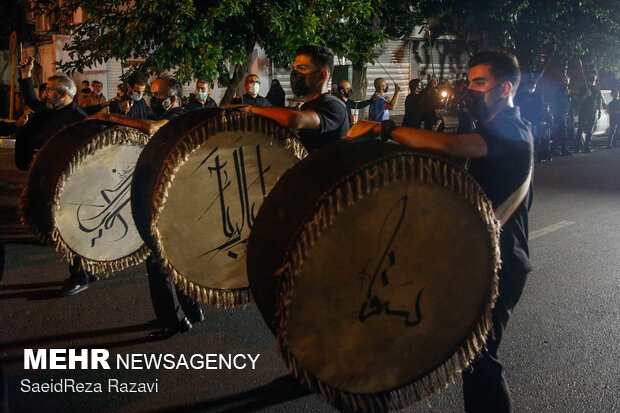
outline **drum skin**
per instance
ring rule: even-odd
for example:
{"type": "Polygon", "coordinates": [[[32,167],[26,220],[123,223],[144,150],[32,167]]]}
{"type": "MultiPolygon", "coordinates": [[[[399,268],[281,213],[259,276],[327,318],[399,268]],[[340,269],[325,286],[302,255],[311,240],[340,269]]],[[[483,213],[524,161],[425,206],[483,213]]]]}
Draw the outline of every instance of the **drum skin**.
{"type": "Polygon", "coordinates": [[[291,372],[312,390],[320,392],[332,403],[344,410],[370,411],[404,407],[446,385],[473,359],[483,346],[490,324],[490,311],[497,293],[497,270],[499,266],[498,229],[490,203],[475,180],[459,167],[442,157],[422,153],[391,143],[342,141],[313,153],[285,174],[267,197],[258,214],[248,244],[248,275],[255,300],[268,325],[277,335],[279,345],[291,372]]]}
{"type": "Polygon", "coordinates": [[[75,257],[79,257],[84,267],[93,272],[112,272],[140,262],[147,256],[148,252],[134,226],[129,203],[129,188],[132,172],[139,153],[148,141],[148,136],[135,129],[100,120],[88,120],[68,126],[49,139],[37,154],[29,171],[28,182],[22,195],[20,212],[23,223],[32,229],[40,240],[50,243],[70,261],[75,257]]]}
{"type": "Polygon", "coordinates": [[[238,112],[203,110],[189,113],[172,120],[154,136],[140,157],[132,188],[132,197],[134,216],[143,238],[161,259],[163,269],[191,298],[224,307],[248,303],[250,298],[245,261],[246,242],[256,214],[264,198],[282,174],[307,154],[292,132],[269,119],[238,112]]]}

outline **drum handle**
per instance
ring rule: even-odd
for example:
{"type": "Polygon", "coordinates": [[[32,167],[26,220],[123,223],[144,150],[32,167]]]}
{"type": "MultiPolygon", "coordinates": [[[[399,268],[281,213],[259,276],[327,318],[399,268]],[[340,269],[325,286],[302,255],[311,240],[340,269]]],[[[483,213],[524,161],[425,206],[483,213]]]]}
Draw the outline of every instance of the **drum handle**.
{"type": "Polygon", "coordinates": [[[512,215],[523,200],[524,200],[529,188],[532,176],[533,166],[531,166],[528,175],[526,179],[517,190],[516,190],[500,205],[494,210],[496,218],[500,223],[500,226],[503,226],[512,215]]]}

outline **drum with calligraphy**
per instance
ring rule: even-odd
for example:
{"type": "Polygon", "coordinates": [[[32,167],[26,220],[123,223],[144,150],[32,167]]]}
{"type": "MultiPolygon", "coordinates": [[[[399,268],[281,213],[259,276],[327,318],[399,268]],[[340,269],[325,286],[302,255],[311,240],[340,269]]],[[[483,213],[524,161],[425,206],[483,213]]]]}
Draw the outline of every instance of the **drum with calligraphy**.
{"type": "Polygon", "coordinates": [[[256,302],[268,324],[277,335],[279,346],[292,374],[312,390],[320,392],[342,411],[382,411],[402,408],[444,386],[473,359],[483,346],[490,324],[490,313],[497,291],[497,270],[499,265],[498,228],[490,203],[476,181],[463,169],[444,158],[391,143],[343,141],[313,153],[287,172],[275,186],[258,213],[248,244],[248,276],[256,302]]]}
{"type": "Polygon", "coordinates": [[[99,120],[90,120],[69,126],[48,140],[36,156],[30,171],[28,183],[22,197],[22,220],[33,228],[41,240],[50,242],[69,260],[79,257],[84,267],[94,272],[113,272],[141,262],[149,253],[137,230],[131,213],[130,186],[136,162],[149,137],[138,130],[99,120]]]}
{"type": "Polygon", "coordinates": [[[206,111],[200,116],[193,112],[173,120],[155,135],[140,158],[133,186],[134,215],[141,234],[161,259],[162,267],[185,292],[195,299],[221,306],[230,306],[247,303],[250,299],[246,268],[246,244],[256,215],[264,199],[282,174],[305,156],[306,152],[293,133],[269,119],[237,112],[212,112],[206,111]]]}

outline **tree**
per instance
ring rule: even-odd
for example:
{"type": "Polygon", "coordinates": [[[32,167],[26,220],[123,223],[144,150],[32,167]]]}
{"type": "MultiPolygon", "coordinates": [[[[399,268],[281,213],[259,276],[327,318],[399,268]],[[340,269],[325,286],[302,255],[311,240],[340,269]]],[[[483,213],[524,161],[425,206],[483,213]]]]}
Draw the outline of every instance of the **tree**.
{"type": "Polygon", "coordinates": [[[323,34],[344,16],[352,21],[357,21],[367,16],[370,0],[291,1],[213,0],[67,0],[59,6],[63,13],[72,13],[80,6],[87,14],[87,21],[71,26],[73,43],[66,45],[71,61],[58,63],[61,69],[70,73],[110,59],[120,59],[128,68],[140,70],[150,74],[172,72],[181,82],[186,83],[193,77],[202,77],[228,87],[221,103],[229,103],[250,64],[256,43],[265,50],[269,58],[280,64],[290,64],[297,46],[311,43],[326,44],[323,34]]]}
{"type": "Polygon", "coordinates": [[[420,7],[429,24],[433,29],[433,37],[444,35],[455,35],[457,40],[470,55],[481,49],[496,48],[505,48],[512,49],[519,59],[522,69],[529,71],[540,70],[540,53],[544,51],[555,58],[565,62],[576,55],[608,69],[618,69],[620,42],[617,34],[620,27],[620,11],[617,5],[617,0],[566,0],[562,1],[534,0],[422,0],[420,7]]]}
{"type": "Polygon", "coordinates": [[[367,87],[366,64],[374,62],[377,57],[376,47],[389,38],[396,38],[405,36],[410,34],[416,25],[421,24],[423,20],[415,1],[394,2],[377,0],[363,4],[352,5],[347,1],[348,7],[355,7],[358,13],[353,14],[343,8],[335,15],[343,16],[329,25],[323,26],[319,34],[324,39],[325,43],[333,49],[337,55],[348,58],[353,63],[353,77],[352,82],[353,98],[357,100],[365,99],[365,92],[367,87]]]}

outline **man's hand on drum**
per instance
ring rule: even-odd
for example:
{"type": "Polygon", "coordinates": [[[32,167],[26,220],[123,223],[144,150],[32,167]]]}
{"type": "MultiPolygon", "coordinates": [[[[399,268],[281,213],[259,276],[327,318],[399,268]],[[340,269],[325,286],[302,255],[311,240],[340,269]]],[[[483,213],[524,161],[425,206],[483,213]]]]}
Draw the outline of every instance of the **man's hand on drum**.
{"type": "Polygon", "coordinates": [[[252,105],[240,104],[238,105],[228,105],[229,108],[234,109],[241,112],[248,113],[252,113],[252,105]]]}
{"type": "Polygon", "coordinates": [[[110,120],[111,117],[109,116],[112,114],[101,111],[90,116],[89,119],[95,119],[106,120],[110,120]]]}
{"type": "Polygon", "coordinates": [[[381,132],[381,124],[377,122],[368,121],[360,120],[352,126],[350,130],[346,133],[346,138],[350,139],[362,137],[375,137],[380,136],[381,132]]]}

